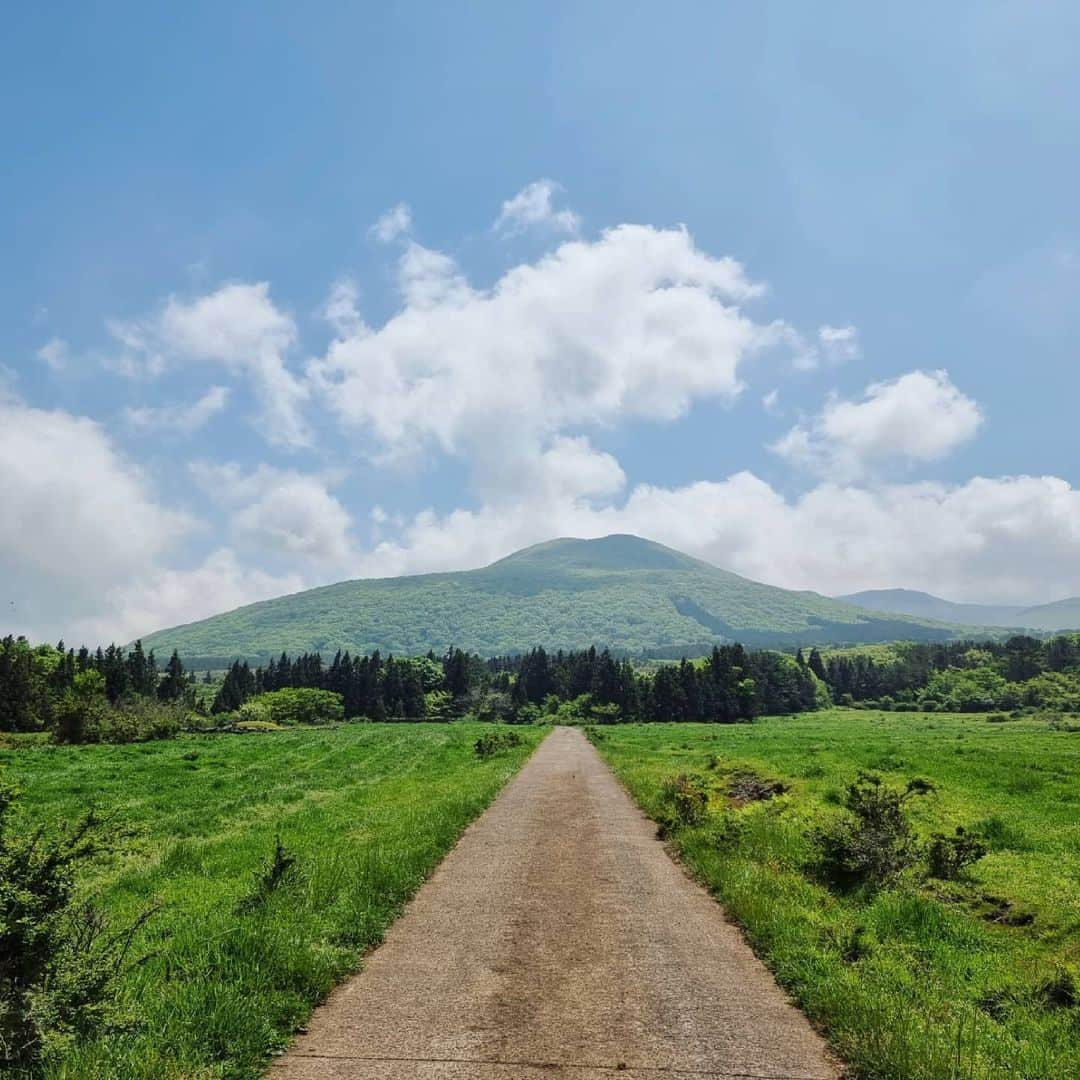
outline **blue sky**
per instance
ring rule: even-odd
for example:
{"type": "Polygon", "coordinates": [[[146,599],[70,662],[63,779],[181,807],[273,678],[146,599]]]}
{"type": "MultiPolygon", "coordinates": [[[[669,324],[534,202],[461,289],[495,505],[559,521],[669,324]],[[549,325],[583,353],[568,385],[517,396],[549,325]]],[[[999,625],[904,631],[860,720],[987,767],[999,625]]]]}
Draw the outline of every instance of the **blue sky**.
{"type": "Polygon", "coordinates": [[[268,595],[338,578],[479,565],[516,547],[562,533],[640,532],[759,579],[827,592],[907,584],[962,599],[1041,601],[1080,591],[1075,405],[1080,387],[1080,136],[1080,7],[1034,0],[964,4],[243,4],[23,6],[8,13],[0,51],[0,245],[1,480],[0,570],[13,627],[37,635],[130,636],[268,595]],[[372,226],[398,205],[397,229],[372,226]]]}

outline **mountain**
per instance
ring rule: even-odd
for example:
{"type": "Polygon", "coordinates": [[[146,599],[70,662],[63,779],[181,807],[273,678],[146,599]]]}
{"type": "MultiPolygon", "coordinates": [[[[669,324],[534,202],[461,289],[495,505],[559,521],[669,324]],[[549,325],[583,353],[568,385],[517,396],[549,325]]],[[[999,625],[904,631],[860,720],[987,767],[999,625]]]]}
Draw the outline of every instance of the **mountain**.
{"type": "Polygon", "coordinates": [[[1071,598],[1036,606],[988,605],[952,602],[926,593],[904,589],[866,591],[837,597],[838,601],[874,611],[961,624],[1035,630],[1049,632],[1080,629],[1080,598],[1071,598]]]}
{"type": "Polygon", "coordinates": [[[486,655],[513,653],[541,644],[552,650],[596,646],[654,655],[694,654],[724,639],[762,646],[871,642],[900,639],[944,639],[956,636],[957,629],[923,619],[874,613],[810,592],[795,592],[754,582],[653,542],[626,534],[590,540],[560,539],[530,547],[478,570],[344,582],[258,603],[143,638],[144,646],[164,656],[175,647],[188,662],[201,665],[241,656],[253,659],[308,650],[418,654],[454,645],[486,655]]]}

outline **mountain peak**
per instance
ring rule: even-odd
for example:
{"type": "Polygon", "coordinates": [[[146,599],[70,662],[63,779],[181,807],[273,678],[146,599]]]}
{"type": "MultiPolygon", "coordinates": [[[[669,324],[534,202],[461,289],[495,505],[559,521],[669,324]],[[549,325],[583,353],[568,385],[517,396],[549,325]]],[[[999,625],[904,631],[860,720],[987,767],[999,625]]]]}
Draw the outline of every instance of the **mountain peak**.
{"type": "Polygon", "coordinates": [[[589,539],[564,537],[540,543],[515,552],[491,565],[490,569],[540,569],[546,567],[564,569],[617,571],[622,570],[695,570],[707,565],[687,555],[653,541],[631,534],[611,534],[603,537],[589,539]]]}

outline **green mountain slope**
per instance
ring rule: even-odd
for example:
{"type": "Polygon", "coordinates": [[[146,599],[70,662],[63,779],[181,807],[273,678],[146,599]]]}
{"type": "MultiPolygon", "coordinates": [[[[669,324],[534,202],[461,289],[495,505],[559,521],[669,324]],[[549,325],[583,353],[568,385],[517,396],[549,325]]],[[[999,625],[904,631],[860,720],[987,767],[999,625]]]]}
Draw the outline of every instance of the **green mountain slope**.
{"type": "Polygon", "coordinates": [[[842,602],[881,612],[956,623],[964,623],[1006,628],[1019,628],[1050,632],[1080,629],[1080,598],[1075,597],[1036,606],[992,605],[953,602],[922,592],[904,589],[873,590],[837,597],[842,602]]]}
{"type": "Polygon", "coordinates": [[[663,546],[636,537],[617,535],[594,540],[560,539],[525,549],[480,570],[394,578],[350,581],[254,604],[191,624],[155,633],[142,640],[161,655],[175,648],[192,663],[240,655],[252,658],[309,650],[417,654],[457,646],[487,655],[516,652],[541,644],[550,649],[604,646],[617,650],[665,655],[701,650],[720,640],[738,640],[749,645],[829,644],[907,639],[942,639],[954,636],[955,628],[929,621],[869,612],[811,592],[795,592],[754,582],[663,546]]]}

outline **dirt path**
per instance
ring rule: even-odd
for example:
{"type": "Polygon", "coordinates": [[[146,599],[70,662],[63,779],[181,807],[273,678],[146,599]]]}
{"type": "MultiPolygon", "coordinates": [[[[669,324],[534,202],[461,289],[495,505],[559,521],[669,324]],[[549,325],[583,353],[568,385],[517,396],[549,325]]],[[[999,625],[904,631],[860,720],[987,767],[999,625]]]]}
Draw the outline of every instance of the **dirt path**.
{"type": "Polygon", "coordinates": [[[688,879],[655,838],[655,826],[640,813],[580,731],[555,729],[484,815],[472,825],[368,960],[362,972],[338,989],[313,1017],[309,1029],[272,1068],[269,1080],[524,1080],[693,1077],[833,1080],[839,1074],[807,1020],[790,1004],[712,899],[688,879]]]}

